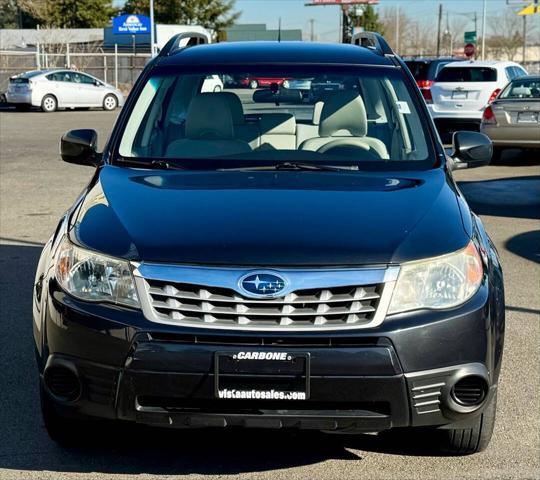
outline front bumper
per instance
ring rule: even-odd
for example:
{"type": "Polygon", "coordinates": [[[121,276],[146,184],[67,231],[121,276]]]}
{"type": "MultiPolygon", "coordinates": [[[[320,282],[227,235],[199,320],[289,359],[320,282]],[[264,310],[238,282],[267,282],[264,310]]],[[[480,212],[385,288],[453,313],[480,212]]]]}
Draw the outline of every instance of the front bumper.
{"type": "MultiPolygon", "coordinates": [[[[487,287],[483,287],[467,304],[451,312],[419,312],[391,316],[379,327],[361,331],[309,333],[281,335],[277,333],[211,331],[191,328],[176,328],[147,321],[139,311],[82,303],[59,291],[52,292],[48,300],[48,312],[46,320],[47,346],[42,348],[44,371],[55,365],[69,365],[81,381],[81,394],[69,402],[52,395],[63,414],[101,417],[171,427],[235,426],[273,428],[290,427],[329,430],[380,431],[395,427],[431,425],[438,426],[467,420],[479,414],[491,395],[477,408],[461,411],[452,404],[449,392],[457,378],[471,372],[484,378],[491,392],[496,388],[500,360],[493,355],[499,335],[491,322],[487,287]],[[216,353],[234,353],[240,351],[284,352],[310,355],[309,398],[301,401],[243,400],[218,399],[216,393],[216,353]]],[[[266,364],[262,370],[231,375],[238,384],[264,383],[270,389],[293,380],[298,373],[281,372],[266,364]]]]}

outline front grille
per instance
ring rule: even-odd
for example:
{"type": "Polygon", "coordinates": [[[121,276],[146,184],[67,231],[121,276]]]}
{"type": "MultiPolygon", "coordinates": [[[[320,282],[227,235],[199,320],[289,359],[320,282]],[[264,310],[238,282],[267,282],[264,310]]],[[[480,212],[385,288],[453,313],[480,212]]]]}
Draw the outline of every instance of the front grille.
{"type": "Polygon", "coordinates": [[[145,279],[146,287],[151,307],[159,319],[168,323],[192,324],[199,326],[213,325],[227,327],[243,326],[248,327],[286,327],[349,326],[363,325],[372,321],[381,297],[382,285],[345,286],[314,289],[296,290],[282,297],[273,299],[264,298],[260,299],[247,298],[231,289],[182,283],[176,283],[145,279]]]}

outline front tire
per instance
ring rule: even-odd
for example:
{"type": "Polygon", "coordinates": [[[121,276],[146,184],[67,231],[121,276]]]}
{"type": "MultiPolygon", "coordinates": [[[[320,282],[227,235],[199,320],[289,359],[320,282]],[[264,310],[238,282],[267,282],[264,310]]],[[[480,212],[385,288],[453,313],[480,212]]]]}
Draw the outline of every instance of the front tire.
{"type": "Polygon", "coordinates": [[[220,85],[216,85],[213,90],[213,92],[217,93],[222,91],[222,87],[220,85]]]}
{"type": "Polygon", "coordinates": [[[497,394],[495,393],[485,408],[481,415],[476,418],[471,426],[467,428],[453,428],[445,430],[441,430],[442,435],[441,446],[443,452],[452,455],[468,455],[480,452],[486,449],[490,442],[494,428],[496,415],[497,394]]]}
{"type": "Polygon", "coordinates": [[[41,107],[42,111],[47,113],[51,113],[56,111],[58,107],[57,99],[52,95],[47,95],[45,96],[44,96],[41,103],[41,107]]]}
{"type": "Polygon", "coordinates": [[[45,427],[50,438],[61,446],[72,446],[76,443],[77,439],[81,437],[81,422],[67,418],[62,417],[57,411],[53,402],[41,384],[40,386],[40,403],[42,416],[45,427]]]}
{"type": "Polygon", "coordinates": [[[104,97],[103,104],[103,109],[106,111],[111,111],[115,110],[118,106],[118,100],[115,95],[111,94],[109,94],[104,97]]]}

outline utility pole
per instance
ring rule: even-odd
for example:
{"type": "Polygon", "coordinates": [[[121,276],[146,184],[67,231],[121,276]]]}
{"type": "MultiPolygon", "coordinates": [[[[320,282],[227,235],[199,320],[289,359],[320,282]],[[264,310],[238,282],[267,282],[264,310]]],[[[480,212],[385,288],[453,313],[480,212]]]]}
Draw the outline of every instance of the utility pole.
{"type": "Polygon", "coordinates": [[[527,20],[527,15],[523,15],[523,37],[522,56],[522,62],[525,63],[526,59],[526,54],[527,34],[527,23],[526,18],[527,20]]]}
{"type": "Polygon", "coordinates": [[[485,46],[486,26],[486,16],[487,4],[487,0],[483,0],[483,8],[482,29],[482,46],[481,59],[484,60],[485,58],[485,46]]]}
{"type": "Polygon", "coordinates": [[[313,19],[311,19],[309,20],[310,24],[310,41],[313,42],[315,41],[314,28],[314,24],[315,20],[313,19]]]}
{"type": "Polygon", "coordinates": [[[443,11],[443,6],[441,2],[439,5],[438,21],[437,40],[437,45],[436,56],[439,57],[440,55],[440,47],[441,27],[443,11]]]}
{"type": "Polygon", "coordinates": [[[400,48],[400,8],[399,3],[396,7],[396,52],[398,52],[399,54],[400,48]]]}
{"type": "Polygon", "coordinates": [[[150,6],[149,4],[150,12],[150,40],[151,46],[150,44],[151,58],[155,57],[154,56],[155,50],[155,35],[154,14],[154,0],[150,0],[150,6]]]}

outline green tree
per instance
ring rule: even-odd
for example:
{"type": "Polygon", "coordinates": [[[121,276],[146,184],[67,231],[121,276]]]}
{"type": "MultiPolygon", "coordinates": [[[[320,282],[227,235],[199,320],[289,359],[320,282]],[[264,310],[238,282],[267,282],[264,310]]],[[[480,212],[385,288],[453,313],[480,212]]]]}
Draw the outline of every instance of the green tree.
{"type": "Polygon", "coordinates": [[[100,28],[106,26],[110,23],[110,19],[116,14],[117,10],[113,8],[111,0],[47,0],[43,15],[43,20],[47,26],[59,28],[100,28]]]}
{"type": "Polygon", "coordinates": [[[28,8],[27,1],[7,0],[0,0],[0,29],[35,28],[38,21],[30,8],[28,8]]]}
{"type": "MultiPolygon", "coordinates": [[[[155,18],[156,23],[191,25],[200,25],[214,31],[219,38],[226,27],[233,25],[240,15],[240,12],[233,12],[235,0],[185,0],[181,1],[175,0],[154,0],[155,18]]],[[[136,13],[149,15],[149,0],[127,0],[123,9],[125,13],[136,13]]]]}
{"type": "Polygon", "coordinates": [[[370,31],[377,32],[384,36],[384,24],[379,20],[379,15],[372,5],[368,5],[355,8],[350,8],[344,12],[344,20],[346,27],[345,35],[348,37],[344,39],[345,43],[350,41],[354,29],[359,27],[366,31],[370,31]]]}

